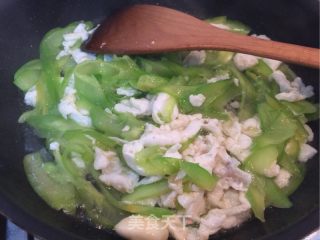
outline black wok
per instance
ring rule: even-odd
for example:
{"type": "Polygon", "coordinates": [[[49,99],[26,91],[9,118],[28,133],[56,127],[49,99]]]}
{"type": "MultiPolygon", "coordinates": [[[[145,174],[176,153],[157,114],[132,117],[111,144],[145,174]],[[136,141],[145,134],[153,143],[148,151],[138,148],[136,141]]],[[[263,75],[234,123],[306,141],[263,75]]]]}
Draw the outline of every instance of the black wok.
{"type": "MultiPolygon", "coordinates": [[[[130,4],[140,2],[157,3],[184,11],[201,18],[220,15],[226,15],[231,18],[239,20],[251,26],[255,33],[263,33],[276,40],[304,45],[312,47],[319,47],[319,0],[313,0],[207,0],[144,1],[112,0],[91,1],[85,0],[57,0],[53,1],[35,0],[0,0],[0,171],[0,212],[31,233],[38,235],[47,239],[119,239],[117,235],[111,231],[98,230],[52,209],[45,204],[33,191],[27,181],[22,166],[22,158],[28,152],[38,149],[41,145],[41,141],[33,135],[29,128],[17,125],[17,119],[24,110],[21,93],[12,84],[13,75],[16,69],[28,60],[38,57],[38,48],[40,40],[47,31],[58,26],[64,26],[74,20],[89,20],[98,21],[118,9],[130,4]]],[[[215,235],[212,239],[299,239],[319,226],[319,154],[307,163],[307,175],[303,183],[291,198],[294,204],[291,209],[267,209],[266,214],[266,223],[262,223],[257,220],[252,220],[244,224],[240,228],[215,235]]],[[[319,102],[319,83],[317,70],[293,66],[294,70],[303,78],[306,83],[314,85],[316,93],[316,101],[319,102]]],[[[319,136],[318,122],[312,122],[311,125],[315,132],[314,146],[318,146],[319,136]]]]}

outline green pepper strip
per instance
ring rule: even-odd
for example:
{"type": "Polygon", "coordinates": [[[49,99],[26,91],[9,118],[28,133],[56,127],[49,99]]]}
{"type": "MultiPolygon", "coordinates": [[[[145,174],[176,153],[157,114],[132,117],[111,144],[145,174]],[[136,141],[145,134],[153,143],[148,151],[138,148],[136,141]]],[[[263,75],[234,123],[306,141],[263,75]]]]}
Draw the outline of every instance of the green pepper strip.
{"type": "Polygon", "coordinates": [[[206,170],[197,164],[185,161],[180,161],[181,168],[186,174],[191,181],[199,187],[208,191],[212,191],[218,180],[217,176],[213,174],[211,174],[206,170]]]}
{"type": "Polygon", "coordinates": [[[169,192],[170,188],[168,187],[168,183],[166,179],[165,179],[149,184],[141,185],[135,188],[133,192],[124,196],[122,199],[123,202],[134,202],[145,199],[157,197],[169,192]]]}
{"type": "MultiPolygon", "coordinates": [[[[26,155],[23,162],[25,171],[30,184],[38,195],[43,198],[45,202],[53,208],[58,210],[62,209],[68,213],[74,213],[78,202],[75,196],[75,189],[72,184],[66,182],[62,183],[55,180],[55,179],[60,178],[66,179],[61,172],[55,178],[51,178],[48,174],[45,169],[45,165],[39,152],[26,155]]],[[[55,170],[58,167],[53,166],[55,170]]]]}

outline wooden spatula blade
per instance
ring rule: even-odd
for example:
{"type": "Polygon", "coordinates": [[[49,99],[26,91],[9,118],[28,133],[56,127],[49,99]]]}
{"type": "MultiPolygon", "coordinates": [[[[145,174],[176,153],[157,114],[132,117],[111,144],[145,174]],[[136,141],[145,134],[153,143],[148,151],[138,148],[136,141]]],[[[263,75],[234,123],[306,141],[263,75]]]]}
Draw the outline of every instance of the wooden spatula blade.
{"type": "Polygon", "coordinates": [[[186,49],[199,49],[199,46],[193,46],[194,39],[198,39],[200,35],[204,38],[210,38],[211,34],[203,32],[204,27],[210,30],[212,26],[198,19],[175,10],[151,5],[135,5],[120,11],[105,20],[95,32],[89,42],[85,45],[85,49],[89,51],[103,53],[129,54],[144,53],[154,53],[166,51],[174,51],[186,49]],[[180,44],[177,46],[177,41],[180,44]]]}

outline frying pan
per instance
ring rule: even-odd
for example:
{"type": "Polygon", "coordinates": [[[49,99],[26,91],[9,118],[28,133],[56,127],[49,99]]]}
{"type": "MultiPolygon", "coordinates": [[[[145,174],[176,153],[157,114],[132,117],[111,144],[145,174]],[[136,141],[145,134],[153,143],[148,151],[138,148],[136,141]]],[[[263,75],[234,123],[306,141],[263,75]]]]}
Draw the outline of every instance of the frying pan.
{"type": "MultiPolygon", "coordinates": [[[[49,207],[37,196],[28,183],[22,167],[22,158],[26,153],[39,149],[42,145],[42,141],[35,136],[29,127],[17,124],[18,117],[25,110],[23,104],[23,96],[12,83],[14,73],[17,68],[30,59],[38,57],[38,47],[41,39],[48,30],[58,26],[64,26],[70,22],[77,20],[90,20],[98,22],[119,8],[135,3],[156,3],[183,11],[201,18],[223,15],[239,20],[251,26],[255,33],[263,33],[276,40],[304,45],[312,47],[319,47],[319,0],[281,0],[200,0],[148,1],[110,0],[93,1],[81,0],[57,0],[53,1],[33,0],[0,0],[0,173],[0,212],[31,233],[49,239],[59,240],[82,239],[122,239],[112,231],[100,230],[95,228],[84,222],[80,222],[49,207]]],[[[253,219],[236,229],[226,231],[212,237],[214,239],[242,240],[247,239],[300,239],[319,225],[319,154],[307,163],[307,174],[304,182],[292,196],[293,207],[289,209],[267,209],[265,224],[253,219]]],[[[314,85],[316,94],[315,101],[319,102],[319,83],[317,70],[293,66],[294,71],[308,84],[314,85]]],[[[315,133],[314,147],[319,145],[319,123],[315,121],[310,124],[315,133]]]]}

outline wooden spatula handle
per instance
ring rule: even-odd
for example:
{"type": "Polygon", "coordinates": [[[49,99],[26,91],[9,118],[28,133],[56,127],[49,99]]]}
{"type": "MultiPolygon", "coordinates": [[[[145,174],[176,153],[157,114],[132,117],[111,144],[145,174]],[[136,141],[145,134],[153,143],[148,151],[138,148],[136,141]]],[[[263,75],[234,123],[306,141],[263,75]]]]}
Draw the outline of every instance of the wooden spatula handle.
{"type": "MultiPolygon", "coordinates": [[[[255,52],[260,54],[266,57],[273,58],[286,62],[294,63],[311,67],[318,68],[320,67],[320,60],[319,62],[320,54],[320,50],[318,49],[291,44],[283,43],[272,41],[266,41],[260,45],[255,47],[256,51],[255,52]]],[[[252,41],[251,44],[255,44],[252,41]]],[[[249,42],[246,43],[249,44],[249,42]]]]}
{"type": "MultiPolygon", "coordinates": [[[[239,52],[244,52],[246,53],[279,60],[286,62],[294,63],[311,67],[318,68],[320,67],[320,50],[315,48],[306,47],[297,45],[279,42],[268,40],[260,39],[255,37],[251,37],[233,34],[232,35],[226,44],[225,49],[233,50],[239,52]],[[229,45],[233,45],[238,46],[234,49],[230,49],[233,48],[229,45]]],[[[224,49],[223,43],[219,42],[221,49],[224,49]]],[[[225,36],[231,33],[227,32],[223,35],[225,36]]]]}

